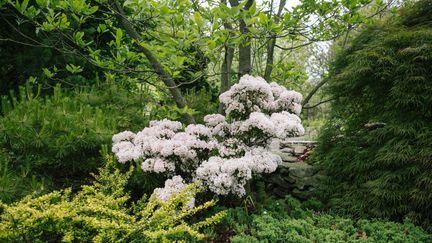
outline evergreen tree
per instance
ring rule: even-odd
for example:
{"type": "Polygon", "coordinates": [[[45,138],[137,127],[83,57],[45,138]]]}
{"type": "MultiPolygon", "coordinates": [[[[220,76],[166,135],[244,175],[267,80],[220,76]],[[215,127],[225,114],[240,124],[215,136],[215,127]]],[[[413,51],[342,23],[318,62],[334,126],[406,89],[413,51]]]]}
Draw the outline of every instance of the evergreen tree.
{"type": "Polygon", "coordinates": [[[340,54],[334,63],[330,75],[329,92],[334,99],[331,118],[321,135],[320,144],[315,154],[315,160],[321,163],[326,170],[330,179],[323,192],[332,206],[359,216],[383,217],[401,220],[406,217],[425,226],[431,231],[432,213],[432,70],[432,1],[420,1],[413,6],[403,9],[397,17],[390,18],[387,22],[369,27],[356,37],[350,48],[340,54]]]}

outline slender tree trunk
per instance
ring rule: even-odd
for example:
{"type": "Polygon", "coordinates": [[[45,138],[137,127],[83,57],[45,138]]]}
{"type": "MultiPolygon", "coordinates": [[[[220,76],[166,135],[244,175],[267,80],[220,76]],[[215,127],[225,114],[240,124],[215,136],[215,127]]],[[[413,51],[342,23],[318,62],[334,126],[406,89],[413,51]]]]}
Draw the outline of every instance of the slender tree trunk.
{"type": "MultiPolygon", "coordinates": [[[[228,90],[230,88],[231,84],[231,68],[234,54],[234,50],[232,47],[226,46],[225,47],[225,51],[224,58],[221,69],[221,75],[220,94],[221,94],[228,90]]],[[[219,112],[220,114],[224,114],[224,108],[222,103],[220,103],[219,106],[219,112]]]]}
{"type": "MultiPolygon", "coordinates": [[[[267,57],[265,70],[264,79],[269,82],[271,81],[271,76],[273,68],[274,56],[274,50],[276,43],[277,38],[276,34],[272,33],[271,34],[267,47],[267,57]]],[[[280,0],[278,11],[275,17],[275,22],[278,23],[281,15],[286,3],[286,0],[280,0]]]]}
{"type": "MultiPolygon", "coordinates": [[[[231,84],[231,71],[232,63],[234,55],[234,48],[231,47],[226,44],[225,43],[225,48],[224,59],[221,68],[221,77],[220,90],[220,94],[224,93],[226,91],[230,88],[231,84]]],[[[219,108],[218,110],[220,114],[224,114],[224,107],[222,103],[219,104],[219,108]]],[[[229,23],[225,22],[224,24],[224,28],[231,31],[232,27],[229,23]]],[[[221,4],[227,5],[227,0],[221,0],[221,4]]]]}
{"type": "Polygon", "coordinates": [[[264,79],[268,82],[272,81],[271,80],[271,76],[273,68],[274,58],[274,48],[276,43],[276,39],[272,34],[272,36],[268,43],[267,50],[267,57],[265,69],[264,79]]]}
{"type": "Polygon", "coordinates": [[[240,77],[246,74],[250,74],[252,70],[251,63],[251,43],[250,45],[251,38],[247,36],[249,34],[249,30],[246,24],[242,19],[240,22],[240,31],[245,37],[244,42],[240,44],[239,49],[239,77],[240,77]]]}
{"type": "MultiPolygon", "coordinates": [[[[250,31],[244,20],[242,20],[244,19],[240,20],[240,30],[241,34],[245,37],[244,42],[240,44],[239,49],[239,68],[238,72],[240,77],[246,74],[250,74],[252,70],[251,55],[251,39],[249,35],[250,31]]],[[[247,0],[244,10],[249,10],[254,1],[255,0],[247,0]]],[[[239,5],[239,1],[237,0],[230,0],[230,4],[234,7],[239,5]]]]}
{"type": "MultiPolygon", "coordinates": [[[[180,90],[177,86],[171,75],[167,72],[159,61],[153,53],[148,49],[140,44],[141,42],[141,37],[130,22],[129,22],[124,13],[123,9],[119,3],[115,0],[111,0],[112,5],[115,11],[117,18],[122,26],[130,37],[135,40],[135,42],[140,51],[144,54],[149,61],[152,67],[164,83],[168,88],[176,104],[179,108],[183,108],[186,106],[186,102],[180,90]]],[[[185,113],[184,116],[186,123],[190,124],[194,124],[195,122],[194,118],[188,113],[185,113]]]]}

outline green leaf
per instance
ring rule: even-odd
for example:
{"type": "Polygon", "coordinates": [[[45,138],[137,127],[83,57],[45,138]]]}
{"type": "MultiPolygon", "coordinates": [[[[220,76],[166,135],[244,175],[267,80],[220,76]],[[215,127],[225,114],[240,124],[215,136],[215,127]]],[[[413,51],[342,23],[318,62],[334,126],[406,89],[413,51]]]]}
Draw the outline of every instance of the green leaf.
{"type": "Polygon", "coordinates": [[[163,6],[159,9],[161,14],[168,14],[170,11],[170,9],[166,6],[165,5],[163,6]]]}
{"type": "Polygon", "coordinates": [[[203,24],[203,19],[200,13],[198,12],[194,12],[194,17],[195,21],[200,28],[203,24]]]}
{"type": "Polygon", "coordinates": [[[47,68],[43,68],[44,75],[49,78],[52,78],[54,75],[54,73],[53,73],[48,69],[47,68]]]}
{"type": "Polygon", "coordinates": [[[210,39],[210,40],[207,41],[207,45],[209,48],[210,49],[214,49],[216,46],[216,42],[215,41],[210,39]]]}
{"type": "Polygon", "coordinates": [[[66,66],[66,70],[73,74],[82,72],[83,70],[84,69],[79,66],[75,66],[74,64],[67,64],[66,66]]]}
{"type": "Polygon", "coordinates": [[[116,37],[115,35],[116,40],[116,44],[119,48],[121,40],[123,36],[123,32],[122,29],[118,28],[117,27],[116,33],[116,37]]]}
{"type": "Polygon", "coordinates": [[[84,32],[78,31],[79,32],[75,32],[73,35],[74,40],[78,45],[83,46],[85,45],[84,40],[83,42],[84,32]]]}
{"type": "Polygon", "coordinates": [[[212,31],[216,31],[220,26],[220,23],[217,21],[215,21],[212,26],[212,31]]]}
{"type": "Polygon", "coordinates": [[[261,14],[260,12],[258,16],[260,20],[262,23],[267,23],[269,21],[268,16],[264,13],[261,12],[261,14]]]}
{"type": "Polygon", "coordinates": [[[27,8],[29,0],[22,0],[24,1],[20,4],[21,3],[17,0],[16,0],[15,4],[15,8],[22,14],[25,14],[25,11],[27,8]]]}
{"type": "Polygon", "coordinates": [[[99,24],[97,28],[97,31],[100,33],[106,32],[105,31],[107,28],[108,27],[104,24],[99,24]]]}
{"type": "Polygon", "coordinates": [[[249,9],[249,13],[252,15],[254,15],[256,12],[256,2],[255,0],[249,9]]]}
{"type": "Polygon", "coordinates": [[[91,14],[95,13],[98,9],[98,6],[94,6],[90,8],[86,11],[86,14],[91,14]]]}

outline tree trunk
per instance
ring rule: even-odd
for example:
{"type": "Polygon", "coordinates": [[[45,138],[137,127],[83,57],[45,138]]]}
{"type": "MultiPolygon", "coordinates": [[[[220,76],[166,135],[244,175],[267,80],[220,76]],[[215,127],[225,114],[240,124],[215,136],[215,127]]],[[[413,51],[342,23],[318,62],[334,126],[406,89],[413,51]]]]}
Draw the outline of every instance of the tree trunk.
{"type": "MultiPolygon", "coordinates": [[[[168,88],[176,104],[179,108],[183,108],[186,106],[186,102],[180,90],[177,86],[175,82],[170,74],[166,72],[162,65],[157,58],[153,54],[150,50],[140,44],[141,42],[141,37],[130,22],[128,20],[125,15],[122,7],[116,0],[112,0],[111,2],[114,9],[117,17],[121,25],[129,36],[134,39],[139,49],[146,57],[149,61],[152,67],[164,83],[168,88]]],[[[194,118],[188,113],[185,113],[184,116],[186,123],[190,124],[194,124],[195,122],[194,118]]]]}
{"type": "MultiPolygon", "coordinates": [[[[234,50],[232,47],[226,46],[225,45],[225,49],[224,60],[222,64],[221,71],[221,75],[220,94],[221,94],[228,90],[230,88],[231,84],[231,68],[234,54],[234,50]]],[[[219,106],[219,112],[220,114],[224,114],[224,108],[222,103],[220,103],[219,106]]]]}
{"type": "MultiPolygon", "coordinates": [[[[271,76],[273,68],[274,56],[274,50],[276,43],[276,34],[272,33],[271,34],[270,39],[267,46],[267,57],[265,70],[264,79],[269,82],[271,81],[271,76]]],[[[275,17],[275,22],[278,23],[281,15],[286,3],[286,0],[281,0],[279,6],[278,11],[275,17]]]]}
{"type": "Polygon", "coordinates": [[[273,68],[274,54],[274,49],[276,42],[276,38],[272,36],[268,43],[267,50],[267,57],[265,69],[264,79],[268,82],[272,81],[271,80],[271,76],[273,68]]]}
{"type": "Polygon", "coordinates": [[[251,38],[247,36],[249,34],[249,30],[246,25],[246,24],[242,19],[240,22],[240,31],[245,37],[245,38],[244,42],[240,44],[239,49],[239,77],[241,77],[246,74],[250,74],[251,72],[251,43],[250,45],[251,38]]]}
{"type": "MultiPolygon", "coordinates": [[[[243,19],[241,19],[240,22],[240,30],[241,34],[245,37],[244,42],[240,44],[239,49],[239,68],[238,72],[239,74],[239,78],[244,75],[246,74],[250,74],[252,70],[251,57],[251,44],[250,42],[251,40],[250,36],[248,36],[250,32],[248,27],[243,19]]],[[[247,0],[244,10],[248,10],[251,6],[253,4],[254,0],[247,0]]],[[[234,7],[239,5],[239,1],[237,0],[230,0],[230,4],[234,7]]]]}
{"type": "MultiPolygon", "coordinates": [[[[220,90],[220,94],[224,93],[226,91],[230,88],[231,84],[231,71],[232,63],[234,55],[234,48],[228,46],[228,44],[225,44],[225,48],[224,59],[221,68],[221,77],[220,90]]],[[[220,114],[224,115],[224,111],[225,109],[222,103],[219,104],[219,108],[218,110],[220,114]]],[[[232,30],[232,25],[231,27],[230,23],[225,22],[224,24],[224,28],[228,30],[232,30]]],[[[227,0],[221,0],[221,3],[227,5],[227,0]]]]}

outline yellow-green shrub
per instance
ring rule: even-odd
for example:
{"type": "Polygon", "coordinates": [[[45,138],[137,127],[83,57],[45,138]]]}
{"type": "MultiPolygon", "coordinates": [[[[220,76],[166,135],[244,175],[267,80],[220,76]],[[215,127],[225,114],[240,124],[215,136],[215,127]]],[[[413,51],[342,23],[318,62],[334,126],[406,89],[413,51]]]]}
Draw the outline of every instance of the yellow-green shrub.
{"type": "Polygon", "coordinates": [[[192,184],[180,193],[171,198],[168,202],[161,202],[154,196],[131,203],[129,195],[123,190],[132,171],[132,167],[128,173],[122,174],[119,170],[114,169],[110,157],[107,167],[99,170],[99,175],[95,175],[95,182],[91,185],[83,186],[79,192],[74,193],[69,189],[54,192],[35,198],[27,197],[20,201],[9,205],[0,203],[0,241],[27,241],[36,242],[55,241],[70,242],[74,241],[85,242],[135,242],[162,241],[203,239],[205,236],[200,229],[220,221],[224,215],[224,211],[202,220],[196,220],[192,222],[191,216],[205,209],[215,205],[215,201],[210,201],[191,209],[186,206],[191,194],[195,195],[199,189],[196,184],[192,184]]]}

